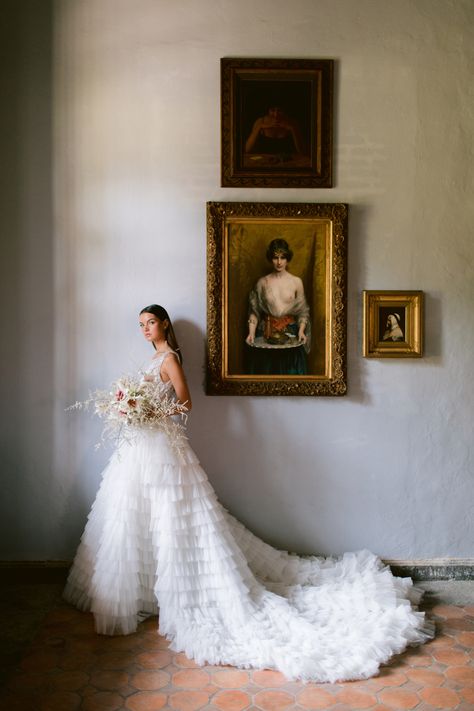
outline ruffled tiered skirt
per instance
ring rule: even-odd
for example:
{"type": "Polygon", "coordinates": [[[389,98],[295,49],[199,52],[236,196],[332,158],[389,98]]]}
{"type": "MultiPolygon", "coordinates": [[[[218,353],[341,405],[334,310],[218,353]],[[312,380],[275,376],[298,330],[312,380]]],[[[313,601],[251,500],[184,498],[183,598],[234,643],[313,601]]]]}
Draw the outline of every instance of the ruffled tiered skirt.
{"type": "Polygon", "coordinates": [[[118,449],[107,465],[63,594],[71,604],[94,613],[97,632],[110,635],[134,633],[142,616],[159,612],[159,631],[171,641],[171,649],[184,652],[196,662],[281,670],[288,678],[330,682],[368,677],[377,673],[378,667],[410,644],[423,643],[432,633],[422,614],[415,609],[420,596],[408,578],[394,578],[389,569],[368,551],[349,553],[338,559],[304,558],[276,550],[253,535],[222,507],[187,441],[172,445],[163,431],[145,431],[118,449]]]}

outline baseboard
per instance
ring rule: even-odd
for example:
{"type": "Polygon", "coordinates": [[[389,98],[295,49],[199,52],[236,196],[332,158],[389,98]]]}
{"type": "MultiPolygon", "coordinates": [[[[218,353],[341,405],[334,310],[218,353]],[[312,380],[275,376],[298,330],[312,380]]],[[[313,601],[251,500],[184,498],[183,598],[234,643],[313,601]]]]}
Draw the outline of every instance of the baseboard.
{"type": "Polygon", "coordinates": [[[27,584],[64,584],[72,561],[0,561],[0,584],[4,585],[27,584]]]}
{"type": "Polygon", "coordinates": [[[384,562],[389,565],[394,574],[401,577],[410,577],[416,581],[474,581],[474,558],[437,558],[435,559],[401,560],[385,560],[384,562]]]}
{"type": "MultiPolygon", "coordinates": [[[[391,569],[394,574],[401,577],[410,577],[416,581],[440,581],[445,580],[474,581],[474,558],[438,558],[434,559],[421,559],[409,560],[389,559],[383,560],[391,569]]],[[[72,561],[0,561],[0,584],[60,584],[65,582],[72,561]]]]}

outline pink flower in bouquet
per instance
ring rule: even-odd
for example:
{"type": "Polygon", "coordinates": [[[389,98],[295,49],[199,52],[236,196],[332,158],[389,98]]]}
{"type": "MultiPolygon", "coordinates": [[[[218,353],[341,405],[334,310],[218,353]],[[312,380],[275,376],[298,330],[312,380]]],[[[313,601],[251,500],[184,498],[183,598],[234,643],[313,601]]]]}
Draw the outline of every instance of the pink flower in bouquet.
{"type": "Polygon", "coordinates": [[[185,421],[187,410],[186,406],[178,403],[172,398],[163,395],[158,384],[154,380],[139,379],[124,375],[120,380],[113,383],[108,390],[96,390],[85,402],[77,402],[68,409],[86,409],[93,404],[96,415],[104,420],[104,427],[101,438],[101,443],[110,438],[125,441],[132,439],[138,430],[145,428],[150,429],[158,428],[165,431],[172,440],[177,448],[184,437],[184,427],[173,419],[173,415],[180,415],[185,421]]]}

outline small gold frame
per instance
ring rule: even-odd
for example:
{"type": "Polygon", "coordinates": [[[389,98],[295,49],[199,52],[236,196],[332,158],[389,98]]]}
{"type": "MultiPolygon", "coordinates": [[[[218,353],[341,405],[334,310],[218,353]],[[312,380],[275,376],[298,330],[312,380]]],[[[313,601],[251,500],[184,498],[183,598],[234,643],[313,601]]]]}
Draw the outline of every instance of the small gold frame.
{"type": "Polygon", "coordinates": [[[423,304],[424,300],[422,291],[384,291],[364,290],[363,295],[363,356],[373,358],[418,358],[423,356],[423,304]]]}

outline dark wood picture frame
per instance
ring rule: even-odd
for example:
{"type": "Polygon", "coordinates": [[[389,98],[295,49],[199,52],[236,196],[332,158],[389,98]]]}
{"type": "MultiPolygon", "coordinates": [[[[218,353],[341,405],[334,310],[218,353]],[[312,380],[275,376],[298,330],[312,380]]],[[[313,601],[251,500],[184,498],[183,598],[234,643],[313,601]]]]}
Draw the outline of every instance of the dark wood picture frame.
{"type": "MultiPolygon", "coordinates": [[[[207,368],[206,390],[208,395],[344,395],[346,391],[346,336],[347,224],[348,208],[347,204],[208,202],[207,207],[207,368]],[[268,254],[268,246],[276,238],[285,240],[293,253],[287,266],[291,277],[303,287],[308,316],[308,342],[304,347],[305,371],[281,370],[280,364],[285,357],[282,349],[299,348],[302,343],[287,333],[281,349],[265,334],[251,344],[247,341],[251,311],[250,303],[260,283],[274,268],[268,254]],[[267,373],[254,363],[259,358],[272,363],[267,373]],[[276,361],[280,370],[279,374],[273,367],[276,361]]],[[[260,314],[261,322],[269,316],[260,314]]],[[[294,313],[291,303],[288,313],[294,313]]]]}
{"type": "Polygon", "coordinates": [[[333,59],[275,59],[253,58],[221,58],[221,185],[225,187],[332,188],[333,59]]]}

